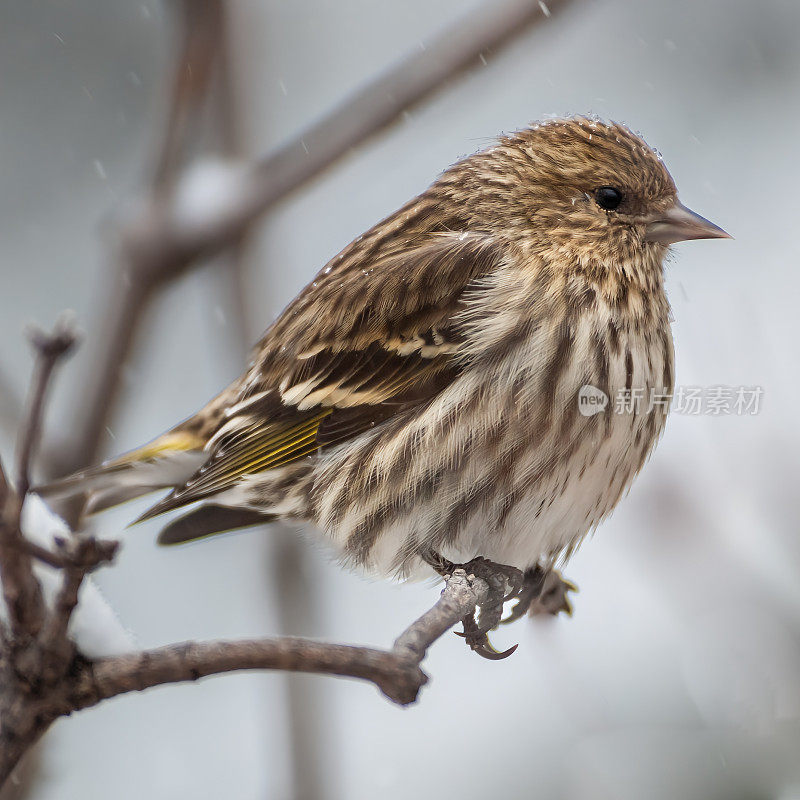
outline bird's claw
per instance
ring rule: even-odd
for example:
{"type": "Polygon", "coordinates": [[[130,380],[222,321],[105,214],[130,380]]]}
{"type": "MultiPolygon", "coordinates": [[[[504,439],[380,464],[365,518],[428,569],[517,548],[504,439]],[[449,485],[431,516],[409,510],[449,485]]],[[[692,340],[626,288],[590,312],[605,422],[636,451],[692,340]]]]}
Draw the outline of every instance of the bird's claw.
{"type": "Polygon", "coordinates": [[[498,651],[491,643],[488,637],[488,631],[482,629],[475,620],[474,615],[469,615],[462,620],[464,628],[463,632],[456,631],[455,633],[464,638],[472,651],[489,660],[501,660],[506,658],[513,654],[519,646],[516,644],[504,651],[498,651]]]}
{"type": "Polygon", "coordinates": [[[569,580],[564,579],[558,571],[553,569],[544,569],[538,565],[526,571],[524,577],[524,583],[517,597],[517,602],[507,617],[500,624],[508,624],[528,614],[532,616],[543,615],[557,616],[561,611],[571,616],[573,611],[568,592],[578,592],[577,586],[569,580]]]}
{"type": "Polygon", "coordinates": [[[503,603],[516,597],[524,587],[524,574],[514,567],[498,564],[481,557],[477,557],[466,563],[457,565],[434,553],[424,555],[425,560],[441,575],[447,579],[458,569],[463,570],[468,576],[482,578],[490,588],[486,598],[474,614],[467,615],[462,621],[465,630],[456,633],[464,638],[471,649],[481,656],[490,660],[500,660],[508,657],[517,649],[517,645],[501,652],[494,648],[488,638],[488,633],[498,627],[502,617],[503,603]]]}
{"type": "Polygon", "coordinates": [[[477,557],[463,564],[455,564],[438,556],[435,563],[429,561],[439,574],[446,578],[452,575],[456,569],[462,569],[469,575],[481,578],[490,585],[490,594],[494,595],[498,591],[502,591],[502,602],[506,602],[516,597],[524,586],[524,572],[514,567],[497,563],[482,557],[477,557]],[[503,584],[498,583],[502,578],[503,584]]]}

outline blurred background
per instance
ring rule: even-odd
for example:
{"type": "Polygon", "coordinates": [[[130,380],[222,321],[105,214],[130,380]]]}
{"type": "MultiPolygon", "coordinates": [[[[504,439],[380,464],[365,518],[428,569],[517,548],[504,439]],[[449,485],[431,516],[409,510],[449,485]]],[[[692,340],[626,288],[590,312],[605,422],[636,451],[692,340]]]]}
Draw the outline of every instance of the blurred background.
{"type": "MultiPolygon", "coordinates": [[[[28,799],[296,798],[311,800],[414,797],[800,799],[800,567],[797,398],[798,168],[800,3],[787,1],[593,0],[538,4],[513,36],[484,50],[363,142],[356,135],[329,167],[272,205],[229,249],[137,294],[124,279],[119,233],[143,199],[180,184],[192,213],[201,214],[238,168],[283,146],[312,160],[331,142],[302,133],[401,62],[437,58],[434,45],[461,41],[447,32],[526,4],[488,0],[298,0],[228,0],[204,34],[225,40],[212,80],[174,65],[202,2],[41,1],[5,4],[0,15],[0,447],[8,459],[32,360],[22,331],[32,320],[48,327],[63,308],[73,309],[85,334],[83,348],[62,370],[50,408],[39,476],[136,446],[191,413],[241,371],[251,342],[316,271],[354,237],[422,189],[447,165],[506,131],[546,116],[590,112],[627,123],[661,151],[686,204],[731,231],[736,241],[678,244],[668,270],[680,386],[762,386],[758,415],[672,415],[662,443],[623,504],[571,561],[565,574],[580,586],[573,618],[518,623],[493,637],[498,648],[520,641],[516,655],[498,664],[478,659],[452,634],[435,644],[424,665],[432,680],[412,708],[394,708],[371,686],[331,678],[261,674],[230,675],[119,698],[55,724],[15,791],[28,799]],[[120,375],[119,392],[97,390],[104,357],[120,375]],[[131,340],[109,355],[110,333],[128,325],[131,340]],[[195,114],[178,120],[167,112],[177,96],[195,114]],[[164,143],[178,130],[180,157],[164,143]],[[131,301],[140,312],[135,321],[121,316],[131,301]]],[[[143,647],[183,640],[289,633],[384,647],[437,597],[430,585],[396,586],[340,571],[314,536],[272,526],[167,551],[155,548],[158,521],[123,530],[148,500],[98,517],[96,531],[125,541],[118,565],[96,576],[104,595],[143,647]]],[[[359,129],[358,108],[346,119],[359,129]]]]}

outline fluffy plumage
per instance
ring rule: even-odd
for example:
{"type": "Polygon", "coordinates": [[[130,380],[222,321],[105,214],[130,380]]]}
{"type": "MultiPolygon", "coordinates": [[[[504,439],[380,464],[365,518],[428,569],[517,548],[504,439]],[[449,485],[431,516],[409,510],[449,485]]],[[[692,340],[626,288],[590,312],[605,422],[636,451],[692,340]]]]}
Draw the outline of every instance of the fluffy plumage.
{"type": "Polygon", "coordinates": [[[380,573],[409,576],[429,571],[420,554],[431,550],[459,563],[479,555],[524,569],[568,555],[613,508],[643,464],[663,430],[667,410],[660,404],[616,415],[612,400],[621,391],[668,394],[673,386],[673,354],[668,305],[663,286],[663,262],[668,242],[726,234],[677,204],[675,185],[660,159],[643,140],[620,125],[578,118],[552,121],[501,137],[494,145],[452,166],[425,192],[359,237],[328,263],[264,334],[244,375],[196,415],[141,450],[43,489],[49,495],[87,491],[90,510],[163,485],[174,488],[145,518],[200,501],[205,504],[166,528],[162,539],[173,542],[271,518],[301,519],[318,525],[346,561],[380,573]],[[578,391],[589,383],[612,399],[604,411],[587,417],[578,412],[578,391]]]}

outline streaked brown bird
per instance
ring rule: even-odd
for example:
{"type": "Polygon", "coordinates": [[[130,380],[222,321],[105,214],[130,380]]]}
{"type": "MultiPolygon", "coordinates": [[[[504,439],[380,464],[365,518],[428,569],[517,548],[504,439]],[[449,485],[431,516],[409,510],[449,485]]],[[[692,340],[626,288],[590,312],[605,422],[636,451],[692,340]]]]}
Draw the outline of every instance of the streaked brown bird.
{"type": "Polygon", "coordinates": [[[159,541],[169,544],[275,518],[314,523],[346,562],[380,574],[405,577],[430,575],[431,567],[483,557],[533,574],[568,557],[595,526],[613,509],[649,455],[665,426],[667,397],[673,388],[673,346],[663,272],[668,245],[682,240],[727,237],[726,232],[679,204],[674,183],[657,153],[625,126],[586,118],[549,120],[500,138],[495,144],[453,165],[423,193],[366,232],[333,258],[265,332],[245,373],[196,414],[142,448],[41,489],[43,496],[86,494],[88,513],[163,487],[172,491],[139,519],[199,503],[163,530],[159,541]],[[641,400],[620,414],[612,399],[621,393],[641,400]],[[597,403],[590,413],[579,405],[588,388],[597,403]]]}

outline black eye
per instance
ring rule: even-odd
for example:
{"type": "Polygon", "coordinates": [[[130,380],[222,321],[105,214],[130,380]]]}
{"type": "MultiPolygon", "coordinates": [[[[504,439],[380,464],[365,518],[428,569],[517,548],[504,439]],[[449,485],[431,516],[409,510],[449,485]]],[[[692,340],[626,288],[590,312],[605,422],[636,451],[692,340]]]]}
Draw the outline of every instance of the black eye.
{"type": "Polygon", "coordinates": [[[616,210],[622,201],[623,197],[622,193],[618,189],[608,186],[598,188],[595,192],[595,197],[596,201],[600,207],[606,210],[616,210]]]}

